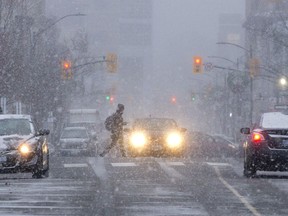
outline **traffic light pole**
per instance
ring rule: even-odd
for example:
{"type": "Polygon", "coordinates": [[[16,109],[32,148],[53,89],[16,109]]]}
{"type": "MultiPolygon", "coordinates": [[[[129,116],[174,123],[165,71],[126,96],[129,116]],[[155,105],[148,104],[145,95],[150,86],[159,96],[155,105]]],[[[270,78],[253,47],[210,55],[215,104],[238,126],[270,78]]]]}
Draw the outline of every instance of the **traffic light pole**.
{"type": "MultiPolygon", "coordinates": [[[[253,76],[250,75],[250,112],[249,116],[250,120],[250,124],[252,127],[253,121],[253,114],[254,110],[253,93],[254,95],[253,88],[253,76]]],[[[243,47],[237,44],[226,42],[217,42],[216,44],[228,45],[232,45],[241,49],[245,51],[249,54],[249,59],[251,60],[253,57],[252,45],[250,45],[249,49],[243,47]]]]}

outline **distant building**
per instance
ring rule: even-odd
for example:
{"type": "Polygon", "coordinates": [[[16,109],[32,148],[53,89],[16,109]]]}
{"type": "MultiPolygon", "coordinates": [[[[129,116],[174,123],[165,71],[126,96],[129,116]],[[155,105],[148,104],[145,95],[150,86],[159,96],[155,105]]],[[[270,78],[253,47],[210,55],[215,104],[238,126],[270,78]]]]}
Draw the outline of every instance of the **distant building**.
{"type": "Polygon", "coordinates": [[[287,26],[287,22],[288,2],[280,0],[279,1],[263,0],[246,0],[246,20],[244,24],[245,31],[246,47],[251,48],[253,57],[255,59],[259,62],[259,66],[253,80],[253,90],[254,112],[253,114],[254,120],[263,112],[274,110],[274,105],[277,103],[286,103],[287,99],[285,95],[283,98],[280,94],[283,89],[278,85],[278,81],[281,75],[288,75],[287,66],[288,48],[288,43],[287,39],[288,35],[287,26]]]}

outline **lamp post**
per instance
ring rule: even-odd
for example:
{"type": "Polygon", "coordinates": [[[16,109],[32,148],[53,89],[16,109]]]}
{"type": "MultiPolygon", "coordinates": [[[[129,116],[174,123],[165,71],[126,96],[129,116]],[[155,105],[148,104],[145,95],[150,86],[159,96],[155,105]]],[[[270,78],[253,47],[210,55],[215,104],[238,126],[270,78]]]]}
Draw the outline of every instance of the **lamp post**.
{"type": "MultiPolygon", "coordinates": [[[[39,37],[45,33],[45,32],[58,23],[64,19],[70,17],[86,16],[86,14],[77,13],[75,14],[69,14],[61,17],[52,22],[46,26],[45,26],[37,31],[38,32],[33,32],[30,45],[30,58],[31,64],[29,64],[30,71],[28,77],[30,84],[29,86],[33,86],[32,84],[33,82],[33,78],[34,80],[37,73],[37,70],[36,65],[38,61],[37,60],[37,46],[39,41],[41,37],[39,37]]],[[[34,113],[32,112],[33,110],[31,109],[36,109],[34,105],[33,107],[33,97],[30,97],[29,100],[29,105],[30,113],[34,113]]],[[[30,92],[34,92],[33,88],[29,88],[30,92]]]]}
{"type": "Polygon", "coordinates": [[[62,20],[68,17],[79,16],[86,16],[86,14],[78,13],[76,14],[69,14],[59,18],[49,25],[43,29],[41,29],[37,32],[33,34],[33,45],[32,43],[33,49],[34,49],[36,45],[37,40],[41,34],[42,34],[52,27],[53,26],[62,20]]]}
{"type": "MultiPolygon", "coordinates": [[[[250,75],[250,124],[252,127],[253,121],[253,112],[254,108],[253,99],[253,76],[250,75]]],[[[246,48],[240,45],[228,42],[218,42],[215,44],[226,45],[231,45],[239,48],[245,51],[249,54],[249,60],[251,60],[253,58],[252,45],[250,45],[249,49],[246,48]]]]}

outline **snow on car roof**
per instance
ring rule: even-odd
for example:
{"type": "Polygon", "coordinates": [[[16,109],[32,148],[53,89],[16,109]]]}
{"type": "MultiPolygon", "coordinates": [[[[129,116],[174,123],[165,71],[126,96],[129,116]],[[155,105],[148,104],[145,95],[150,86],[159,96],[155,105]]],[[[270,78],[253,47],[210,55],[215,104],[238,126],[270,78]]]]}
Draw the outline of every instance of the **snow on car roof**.
{"type": "Polygon", "coordinates": [[[278,129],[284,128],[288,128],[288,115],[284,114],[280,112],[270,112],[268,113],[264,113],[262,116],[260,124],[263,128],[271,128],[269,129],[276,128],[280,128],[278,129]]]}
{"type": "Polygon", "coordinates": [[[86,127],[65,127],[64,130],[87,130],[86,127]]]}
{"type": "Polygon", "coordinates": [[[16,114],[0,114],[0,119],[9,119],[13,118],[18,119],[29,119],[30,121],[31,117],[30,115],[16,114]]]}

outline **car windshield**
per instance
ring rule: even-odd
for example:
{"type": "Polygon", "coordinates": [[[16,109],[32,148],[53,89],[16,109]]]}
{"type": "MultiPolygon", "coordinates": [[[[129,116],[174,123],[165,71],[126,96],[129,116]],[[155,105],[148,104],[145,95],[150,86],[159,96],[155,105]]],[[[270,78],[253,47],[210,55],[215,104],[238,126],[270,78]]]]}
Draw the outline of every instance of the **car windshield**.
{"type": "Polygon", "coordinates": [[[61,136],[62,139],[75,138],[80,138],[87,139],[88,137],[87,131],[83,129],[66,129],[68,130],[64,130],[61,136]]]}
{"type": "Polygon", "coordinates": [[[28,119],[1,119],[0,122],[0,136],[7,135],[17,134],[22,135],[28,135],[32,133],[32,129],[30,125],[30,123],[28,119]]]}
{"type": "Polygon", "coordinates": [[[133,128],[138,129],[144,129],[159,130],[172,129],[177,127],[177,125],[175,121],[171,119],[141,119],[137,120],[136,120],[133,126],[133,128]]]}

